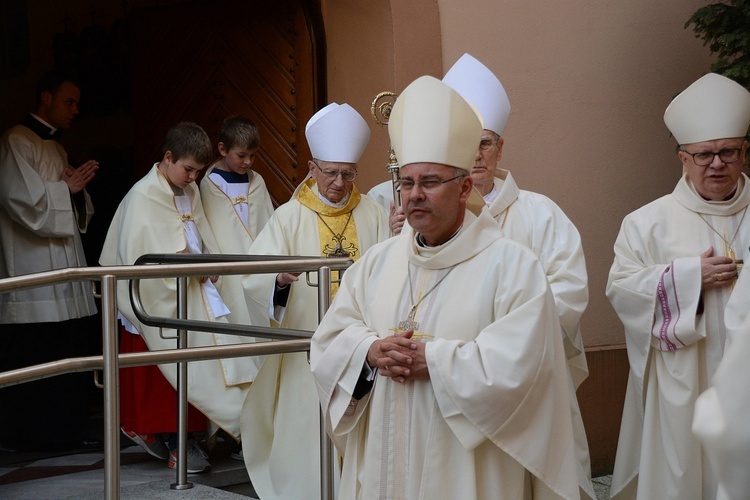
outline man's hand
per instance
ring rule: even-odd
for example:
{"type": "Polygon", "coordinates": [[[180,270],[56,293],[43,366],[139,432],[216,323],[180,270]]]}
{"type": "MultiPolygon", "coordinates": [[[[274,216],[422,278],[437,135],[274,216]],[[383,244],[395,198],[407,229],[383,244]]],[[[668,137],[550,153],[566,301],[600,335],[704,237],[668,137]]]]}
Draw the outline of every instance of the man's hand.
{"type": "Polygon", "coordinates": [[[731,258],[722,256],[714,256],[714,251],[713,247],[709,247],[709,249],[700,255],[701,263],[702,290],[706,290],[725,287],[733,284],[734,280],[737,276],[737,268],[736,264],[731,258]]]}
{"type": "Polygon", "coordinates": [[[276,276],[276,287],[283,288],[299,280],[298,276],[302,273],[281,273],[276,276]]]}
{"type": "Polygon", "coordinates": [[[98,162],[94,160],[90,160],[75,169],[68,167],[61,173],[60,180],[64,181],[68,186],[71,193],[76,194],[83,190],[86,186],[94,177],[96,172],[99,168],[98,162]]]}
{"type": "Polygon", "coordinates": [[[425,343],[410,340],[415,331],[409,330],[401,334],[397,334],[375,341],[368,349],[367,362],[371,368],[378,368],[380,375],[389,377],[398,382],[405,382],[409,380],[429,379],[429,373],[425,356],[425,343]]]}
{"type": "Polygon", "coordinates": [[[395,202],[391,200],[390,204],[390,208],[389,223],[391,231],[393,235],[397,235],[401,233],[405,220],[405,216],[404,212],[403,207],[395,207],[395,202]]]}

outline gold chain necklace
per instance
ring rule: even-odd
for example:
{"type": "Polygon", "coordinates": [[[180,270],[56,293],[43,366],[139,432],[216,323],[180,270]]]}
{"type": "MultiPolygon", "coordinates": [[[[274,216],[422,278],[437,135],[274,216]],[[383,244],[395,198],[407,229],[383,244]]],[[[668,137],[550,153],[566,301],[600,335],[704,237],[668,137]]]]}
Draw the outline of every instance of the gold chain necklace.
{"type": "Polygon", "coordinates": [[[515,202],[515,199],[504,211],[504,215],[501,224],[501,230],[503,230],[506,222],[509,211],[511,207],[515,202]]]}
{"type": "MultiPolygon", "coordinates": [[[[343,248],[343,242],[346,238],[344,233],[352,217],[352,212],[350,211],[346,222],[340,233],[336,233],[326,222],[323,218],[320,213],[317,213],[318,217],[325,226],[333,235],[333,240],[337,243],[333,249],[327,243],[324,249],[324,254],[328,257],[347,257],[351,256],[351,253],[343,248]]],[[[352,244],[350,245],[350,249],[354,249],[352,244]]]]}
{"type": "Polygon", "coordinates": [[[732,245],[744,220],[748,207],[747,205],[744,210],[741,218],[739,224],[738,224],[732,237],[729,241],[710,224],[707,219],[703,217],[703,214],[697,213],[707,226],[723,240],[726,246],[725,250],[727,251],[728,255],[731,259],[735,260],[735,254],[732,245]]]}
{"type": "Polygon", "coordinates": [[[416,309],[422,301],[425,298],[440,285],[445,278],[450,274],[455,267],[455,265],[450,268],[445,275],[444,275],[424,294],[415,303],[412,285],[411,270],[410,272],[411,266],[410,262],[407,266],[407,271],[408,275],[411,306],[406,319],[399,322],[398,327],[400,331],[414,330],[416,332],[419,327],[419,323],[414,320],[416,309]]]}

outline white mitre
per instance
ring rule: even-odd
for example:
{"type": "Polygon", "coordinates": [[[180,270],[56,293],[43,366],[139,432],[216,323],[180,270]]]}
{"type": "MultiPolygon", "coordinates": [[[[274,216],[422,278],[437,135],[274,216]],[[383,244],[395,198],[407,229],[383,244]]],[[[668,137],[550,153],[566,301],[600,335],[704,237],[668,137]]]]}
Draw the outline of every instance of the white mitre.
{"type": "Polygon", "coordinates": [[[305,134],[313,159],[330,162],[357,163],[364,151],[369,141],[370,135],[370,129],[362,116],[348,104],[331,103],[320,110],[310,118],[306,126],[305,134]]]}
{"type": "MultiPolygon", "coordinates": [[[[483,129],[482,118],[478,111],[449,86],[432,76],[423,76],[414,81],[401,92],[394,105],[389,118],[388,129],[392,146],[401,168],[413,163],[435,163],[459,168],[471,173],[483,129]]],[[[474,188],[466,206],[476,214],[487,205],[477,191],[474,188]]]]}
{"type": "Polygon", "coordinates": [[[679,144],[689,144],[717,139],[745,137],[750,125],[750,92],[735,81],[715,73],[709,73],[700,78],[675,97],[665,111],[664,122],[679,144]]]}
{"type": "Polygon", "coordinates": [[[491,130],[501,137],[506,126],[511,110],[511,106],[506,92],[499,79],[484,65],[470,54],[464,54],[447,72],[442,81],[455,90],[466,100],[478,109],[484,122],[484,129],[491,130]]]}

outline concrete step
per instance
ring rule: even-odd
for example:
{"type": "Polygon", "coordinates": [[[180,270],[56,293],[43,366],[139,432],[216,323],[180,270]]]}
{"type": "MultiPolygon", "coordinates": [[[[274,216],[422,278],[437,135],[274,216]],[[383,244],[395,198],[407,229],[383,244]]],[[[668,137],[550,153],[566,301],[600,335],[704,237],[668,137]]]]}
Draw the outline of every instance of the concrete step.
{"type": "MultiPolygon", "coordinates": [[[[168,468],[165,461],[150,457],[137,446],[132,446],[122,450],[120,473],[120,499],[224,499],[257,498],[243,462],[231,459],[227,453],[211,454],[209,458],[213,469],[209,473],[188,475],[187,480],[193,484],[193,488],[178,490],[169,488],[177,480],[176,471],[168,468]],[[127,454],[137,454],[137,457],[128,457],[127,454]]],[[[104,472],[100,465],[95,469],[57,475],[53,470],[57,467],[71,469],[71,464],[101,463],[104,454],[92,453],[52,458],[24,464],[22,472],[29,476],[24,480],[0,485],[0,498],[27,499],[53,499],[69,498],[98,500],[104,497],[104,472]]]]}

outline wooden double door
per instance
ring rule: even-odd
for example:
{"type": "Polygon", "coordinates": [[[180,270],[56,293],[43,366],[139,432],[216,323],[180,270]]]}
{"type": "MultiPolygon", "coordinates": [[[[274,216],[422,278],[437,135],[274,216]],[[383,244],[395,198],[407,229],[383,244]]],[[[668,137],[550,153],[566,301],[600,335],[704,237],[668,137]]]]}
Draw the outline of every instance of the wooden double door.
{"type": "Polygon", "coordinates": [[[222,0],[185,2],[130,11],[132,56],[135,177],[140,178],[161,156],[160,150],[166,131],[178,121],[193,121],[204,127],[215,145],[223,119],[231,115],[243,115],[254,121],[260,130],[261,146],[254,168],[264,177],[275,205],[287,201],[295,187],[306,176],[309,153],[304,134],[304,126],[311,115],[325,103],[323,71],[325,47],[317,37],[321,30],[316,2],[303,0],[222,0]]]}

